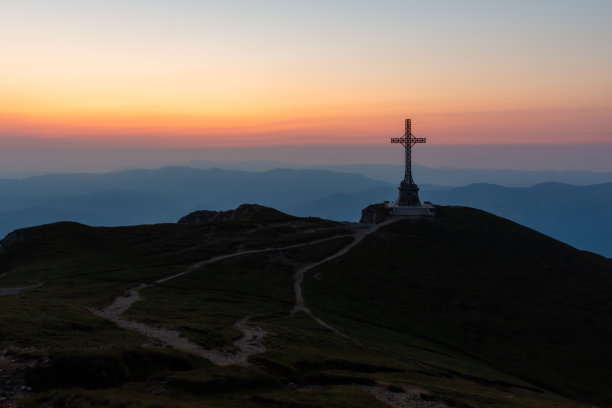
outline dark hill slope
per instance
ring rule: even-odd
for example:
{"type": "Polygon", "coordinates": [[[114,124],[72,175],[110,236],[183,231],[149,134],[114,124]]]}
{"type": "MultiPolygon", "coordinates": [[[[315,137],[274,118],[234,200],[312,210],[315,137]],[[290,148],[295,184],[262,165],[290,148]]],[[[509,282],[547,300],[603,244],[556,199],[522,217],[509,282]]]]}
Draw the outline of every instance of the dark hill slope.
{"type": "Polygon", "coordinates": [[[535,229],[578,248],[596,252],[612,258],[612,183],[584,186],[578,186],[548,182],[529,187],[512,188],[489,184],[474,184],[464,187],[423,191],[422,198],[443,205],[459,205],[479,208],[535,229]]]}
{"type": "Polygon", "coordinates": [[[22,384],[33,387],[35,394],[15,405],[83,407],[121,406],[140,407],[223,407],[368,408],[385,406],[359,385],[396,398],[402,389],[416,406],[525,408],[584,407],[583,400],[610,405],[611,398],[604,384],[610,376],[610,310],[605,301],[610,288],[610,260],[572,248],[488,213],[464,208],[441,208],[439,219],[413,219],[382,227],[347,253],[341,252],[370,226],[288,216],[266,207],[247,205],[231,211],[192,217],[191,222],[111,228],[91,227],[75,223],[59,223],[19,230],[0,241],[0,370],[12,383],[6,395],[12,405],[22,384]],[[105,310],[140,287],[137,298],[121,315],[158,331],[170,329],[206,350],[236,352],[245,322],[266,332],[255,340],[266,347],[248,357],[249,366],[218,366],[200,356],[168,348],[174,344],[121,325],[96,311],[105,310]],[[296,306],[295,287],[297,272],[340,253],[345,254],[306,273],[304,304],[338,331],[333,331],[296,306]],[[25,374],[14,367],[31,367],[25,374]]]}
{"type": "Polygon", "coordinates": [[[365,240],[345,257],[323,265],[307,276],[304,291],[311,307],[337,324],[348,326],[365,322],[428,339],[455,349],[545,387],[574,398],[612,405],[612,306],[609,301],[612,288],[612,261],[594,254],[577,250],[553,239],[509,221],[481,211],[462,207],[440,207],[438,219],[409,218],[385,227],[365,240]]]}

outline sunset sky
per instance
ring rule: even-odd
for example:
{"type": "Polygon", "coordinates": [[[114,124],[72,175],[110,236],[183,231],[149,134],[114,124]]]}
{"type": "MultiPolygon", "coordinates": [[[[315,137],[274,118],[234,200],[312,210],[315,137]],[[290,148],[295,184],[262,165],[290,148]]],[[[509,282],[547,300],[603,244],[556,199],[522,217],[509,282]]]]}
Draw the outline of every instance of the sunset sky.
{"type": "Polygon", "coordinates": [[[42,139],[45,144],[70,143],[83,147],[217,147],[316,144],[378,144],[403,133],[403,118],[412,117],[414,134],[436,144],[612,143],[612,0],[471,1],[249,0],[214,1],[176,0],[0,0],[0,146],[22,147],[42,139]]]}

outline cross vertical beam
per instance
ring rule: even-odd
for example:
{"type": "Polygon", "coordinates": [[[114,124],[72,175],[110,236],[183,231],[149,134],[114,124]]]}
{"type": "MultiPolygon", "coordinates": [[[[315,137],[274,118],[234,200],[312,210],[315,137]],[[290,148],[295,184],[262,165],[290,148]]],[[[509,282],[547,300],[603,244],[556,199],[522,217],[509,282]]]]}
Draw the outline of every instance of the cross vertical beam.
{"type": "MultiPolygon", "coordinates": [[[[404,181],[411,185],[415,183],[412,176],[411,161],[411,157],[412,145],[413,144],[407,143],[404,144],[405,150],[405,174],[404,181]]],[[[407,133],[410,129],[410,119],[406,119],[406,125],[407,133]]],[[[411,136],[411,132],[406,134],[411,136]]]]}
{"type": "Polygon", "coordinates": [[[426,138],[417,138],[412,135],[411,130],[411,119],[405,119],[405,133],[402,137],[398,138],[391,138],[391,143],[397,143],[402,144],[405,148],[405,175],[403,183],[410,185],[415,185],[412,175],[411,162],[411,151],[413,146],[418,143],[426,143],[426,138]]]}

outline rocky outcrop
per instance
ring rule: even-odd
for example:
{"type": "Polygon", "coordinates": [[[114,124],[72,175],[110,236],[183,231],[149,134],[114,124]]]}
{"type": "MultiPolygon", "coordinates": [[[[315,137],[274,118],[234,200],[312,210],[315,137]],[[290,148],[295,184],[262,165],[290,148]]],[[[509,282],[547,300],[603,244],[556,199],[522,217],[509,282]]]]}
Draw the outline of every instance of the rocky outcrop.
{"type": "Polygon", "coordinates": [[[256,204],[243,204],[234,210],[222,211],[217,211],[203,210],[195,211],[181,218],[178,222],[180,224],[194,224],[212,222],[235,221],[246,221],[273,222],[289,220],[295,217],[283,213],[274,209],[256,204]]]}
{"type": "Polygon", "coordinates": [[[373,224],[377,224],[383,221],[387,218],[388,214],[387,208],[384,203],[379,203],[370,205],[362,210],[362,214],[361,216],[360,223],[373,224]]]}
{"type": "Polygon", "coordinates": [[[23,241],[26,237],[30,229],[18,229],[6,235],[5,239],[0,240],[0,253],[4,252],[7,249],[11,246],[18,244],[23,241]]]}
{"type": "Polygon", "coordinates": [[[178,224],[194,224],[210,222],[215,220],[215,218],[221,213],[218,211],[203,210],[199,210],[191,213],[179,219],[178,224]]]}

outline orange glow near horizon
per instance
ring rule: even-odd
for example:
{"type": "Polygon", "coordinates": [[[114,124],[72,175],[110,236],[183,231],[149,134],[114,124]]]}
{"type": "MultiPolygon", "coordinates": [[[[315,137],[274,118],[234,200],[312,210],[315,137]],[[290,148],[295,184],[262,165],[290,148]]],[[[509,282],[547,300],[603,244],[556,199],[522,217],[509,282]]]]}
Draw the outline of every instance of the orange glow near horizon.
{"type": "Polygon", "coordinates": [[[387,2],[378,6],[331,1],[325,5],[278,2],[223,4],[216,2],[148,2],[138,5],[112,0],[113,8],[97,2],[68,2],[64,4],[34,0],[36,8],[17,3],[4,6],[0,19],[1,63],[0,90],[0,144],[25,138],[126,146],[232,146],[341,143],[360,144],[386,143],[386,137],[402,135],[404,118],[412,117],[415,135],[428,137],[429,144],[612,143],[612,80],[612,54],[607,41],[612,31],[606,18],[610,5],[595,7],[560,6],[554,17],[547,6],[518,1],[506,4],[457,4],[448,0],[444,7],[406,2],[387,2]],[[403,24],[408,14],[412,24],[403,24]]]}
{"type": "Polygon", "coordinates": [[[124,111],[117,113],[92,113],[68,114],[54,113],[34,115],[0,115],[1,134],[14,137],[33,137],[47,140],[64,139],[83,144],[105,141],[108,145],[127,146],[203,146],[325,144],[349,143],[354,144],[377,144],[387,137],[401,134],[404,116],[413,118],[415,135],[429,137],[428,143],[437,144],[578,143],[608,143],[612,136],[607,127],[607,110],[600,109],[584,110],[565,110],[547,111],[419,113],[369,116],[365,113],[334,112],[326,115],[302,111],[302,116],[296,117],[289,112],[279,113],[270,118],[259,114],[237,117],[216,115],[131,113],[124,111]]]}

